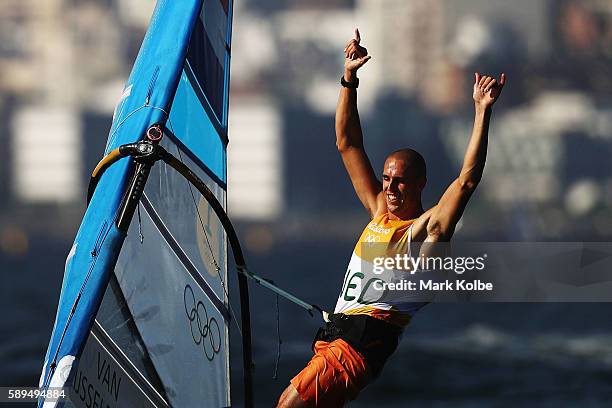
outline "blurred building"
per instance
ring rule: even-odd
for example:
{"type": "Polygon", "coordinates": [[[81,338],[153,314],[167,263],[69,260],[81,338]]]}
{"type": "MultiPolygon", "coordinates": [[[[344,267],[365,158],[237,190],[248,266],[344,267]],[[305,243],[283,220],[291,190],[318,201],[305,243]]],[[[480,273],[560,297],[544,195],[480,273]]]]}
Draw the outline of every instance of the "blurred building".
{"type": "Polygon", "coordinates": [[[26,203],[81,203],[84,190],[86,167],[93,163],[83,161],[90,146],[99,147],[99,143],[90,143],[88,139],[106,138],[105,133],[93,133],[85,120],[91,111],[110,116],[131,65],[126,54],[132,43],[141,41],[153,5],[151,1],[136,2],[47,0],[43,2],[28,0],[21,1],[6,0],[0,10],[0,70],[3,74],[0,78],[0,97],[9,124],[6,130],[4,147],[12,153],[2,173],[11,176],[2,178],[3,187],[11,194],[6,198],[9,202],[26,203]],[[134,5],[139,7],[136,14],[134,5]]]}
{"type": "MultiPolygon", "coordinates": [[[[444,186],[461,161],[472,123],[470,93],[473,70],[509,73],[509,84],[494,118],[487,171],[478,202],[497,219],[500,213],[510,214],[507,223],[514,224],[518,218],[535,220],[533,234],[545,233],[558,223],[570,227],[574,219],[601,219],[609,208],[605,203],[612,190],[608,166],[592,167],[587,154],[601,161],[610,149],[612,93],[612,6],[608,0],[483,1],[415,0],[304,2],[286,0],[282,2],[236,1],[234,15],[229,148],[230,208],[237,219],[268,222],[292,217],[302,220],[329,212],[330,217],[361,213],[335,150],[333,120],[343,62],[342,50],[357,26],[373,58],[360,73],[359,106],[368,148],[376,167],[387,150],[408,140],[433,160],[431,186],[444,186]]],[[[10,159],[0,163],[0,208],[9,209],[17,203],[80,209],[88,173],[100,157],[114,107],[138,51],[155,3],[151,0],[44,0],[4,0],[0,13],[0,110],[4,119],[0,154],[10,159]]],[[[489,224],[481,221],[477,231],[485,231],[489,224]]],[[[434,187],[432,197],[440,192],[434,187]]]]}
{"type": "MultiPolygon", "coordinates": [[[[444,78],[445,60],[445,41],[449,27],[445,11],[445,2],[441,0],[419,0],[411,1],[393,0],[382,2],[373,2],[364,0],[357,3],[356,13],[363,22],[362,30],[374,59],[372,64],[366,68],[375,82],[371,86],[382,90],[389,89],[406,96],[418,94],[426,97],[443,91],[444,83],[438,79],[444,78]]],[[[344,33],[346,38],[350,33],[344,33]]]]}

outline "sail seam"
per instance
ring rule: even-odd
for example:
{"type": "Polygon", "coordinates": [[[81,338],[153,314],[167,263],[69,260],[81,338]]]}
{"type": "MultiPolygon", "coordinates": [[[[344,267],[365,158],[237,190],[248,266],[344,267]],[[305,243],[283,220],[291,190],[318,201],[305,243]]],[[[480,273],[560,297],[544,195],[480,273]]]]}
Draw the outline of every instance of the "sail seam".
{"type": "Polygon", "coordinates": [[[133,384],[137,386],[152,404],[159,406],[155,401],[151,400],[151,399],[146,391],[142,389],[141,384],[145,384],[149,392],[153,391],[159,399],[158,403],[162,403],[165,407],[169,406],[168,402],[163,398],[155,388],[140,372],[133,364],[117,344],[112,339],[108,333],[104,329],[96,319],[92,328],[92,334],[98,342],[100,346],[107,350],[109,356],[114,360],[116,364],[124,370],[129,378],[131,379],[133,384]],[[112,353],[108,348],[112,348],[112,353]],[[121,357],[121,362],[120,360],[116,357],[121,357]]]}

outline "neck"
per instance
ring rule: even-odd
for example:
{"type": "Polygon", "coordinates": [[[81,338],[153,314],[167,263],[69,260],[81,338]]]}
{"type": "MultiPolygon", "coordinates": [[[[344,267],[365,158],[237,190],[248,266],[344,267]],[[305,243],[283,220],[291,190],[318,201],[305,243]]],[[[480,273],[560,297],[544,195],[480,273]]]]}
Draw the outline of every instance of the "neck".
{"type": "Polygon", "coordinates": [[[392,212],[393,211],[388,210],[389,218],[391,220],[403,220],[403,221],[417,218],[424,213],[421,201],[419,200],[414,202],[414,204],[406,208],[398,209],[392,212]]]}

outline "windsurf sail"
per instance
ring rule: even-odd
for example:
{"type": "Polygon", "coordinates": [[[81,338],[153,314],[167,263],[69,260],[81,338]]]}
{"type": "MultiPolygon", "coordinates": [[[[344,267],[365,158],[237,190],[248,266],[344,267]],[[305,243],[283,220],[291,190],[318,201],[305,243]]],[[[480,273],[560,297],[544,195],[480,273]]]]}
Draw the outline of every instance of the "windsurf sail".
{"type": "MultiPolygon", "coordinates": [[[[95,170],[89,194],[90,201],[67,259],[56,319],[40,379],[40,388],[65,387],[71,390],[71,404],[79,407],[104,406],[230,406],[229,328],[236,315],[231,307],[227,277],[228,236],[238,266],[244,269],[244,261],[234,232],[225,213],[227,173],[226,162],[229,75],[232,13],[232,0],[159,0],[138,56],[114,115],[104,159],[95,170]]],[[[250,329],[246,276],[240,274],[239,281],[244,374],[244,400],[246,407],[252,404],[250,329]]],[[[40,399],[39,406],[55,406],[55,401],[40,399]]]]}

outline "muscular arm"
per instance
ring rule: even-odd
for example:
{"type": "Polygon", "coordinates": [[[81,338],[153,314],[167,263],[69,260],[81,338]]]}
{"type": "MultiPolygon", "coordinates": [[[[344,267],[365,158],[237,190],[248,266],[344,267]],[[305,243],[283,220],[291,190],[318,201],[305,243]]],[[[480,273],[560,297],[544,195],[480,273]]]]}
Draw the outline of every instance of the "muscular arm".
{"type": "Polygon", "coordinates": [[[444,193],[436,206],[429,210],[418,219],[414,226],[415,236],[419,235],[427,241],[431,242],[440,241],[448,241],[452,237],[457,223],[461,217],[470,198],[481,180],[486,160],[489,124],[492,111],[492,106],[498,98],[505,83],[505,77],[503,73],[499,82],[491,77],[481,77],[477,73],[474,88],[475,114],[473,130],[468,144],[459,176],[454,180],[444,193]]]}
{"type": "MultiPolygon", "coordinates": [[[[337,147],[357,195],[369,214],[373,216],[377,209],[377,198],[382,189],[382,185],[376,177],[369,159],[364,149],[362,132],[357,107],[357,90],[353,89],[342,87],[336,111],[336,119],[335,123],[337,147]]],[[[352,82],[354,77],[351,73],[345,73],[345,81],[352,82]]]]}
{"type": "MultiPolygon", "coordinates": [[[[375,174],[364,148],[362,131],[357,106],[357,89],[341,87],[335,118],[336,145],[352,183],[358,197],[371,216],[377,212],[379,195],[383,187],[375,174]]],[[[346,57],[344,79],[349,83],[355,82],[357,78],[357,70],[371,58],[367,54],[367,50],[359,45],[360,39],[358,30],[355,31],[355,39],[350,41],[345,50],[346,57]]]]}

